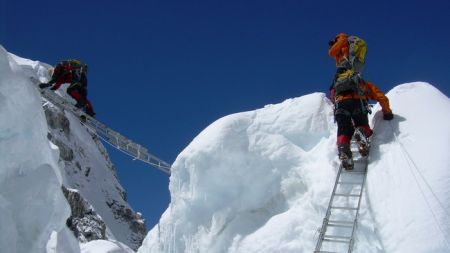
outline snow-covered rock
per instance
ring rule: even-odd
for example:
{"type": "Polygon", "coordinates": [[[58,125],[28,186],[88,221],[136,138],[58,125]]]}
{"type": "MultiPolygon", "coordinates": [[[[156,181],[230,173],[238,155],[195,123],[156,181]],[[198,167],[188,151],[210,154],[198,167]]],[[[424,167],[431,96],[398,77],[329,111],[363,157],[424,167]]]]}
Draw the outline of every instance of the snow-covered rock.
{"type": "MultiPolygon", "coordinates": [[[[68,220],[84,221],[83,223],[97,224],[101,227],[100,223],[105,223],[109,229],[106,230],[106,234],[100,237],[94,236],[88,241],[96,239],[110,239],[117,240],[126,244],[136,250],[141,244],[146,232],[145,222],[142,217],[132,210],[127,202],[126,193],[120,184],[117,178],[114,166],[110,160],[106,150],[96,136],[88,132],[73,115],[63,113],[51,104],[44,105],[47,120],[49,127],[48,139],[59,148],[60,152],[59,159],[64,172],[64,185],[72,189],[76,189],[80,196],[91,205],[95,215],[83,216],[82,220],[72,216],[68,220]]],[[[83,234],[80,230],[75,233],[78,236],[83,234]]],[[[86,238],[82,239],[79,237],[83,243],[86,238]]]]}
{"type": "Polygon", "coordinates": [[[63,186],[62,189],[65,196],[68,202],[71,207],[71,215],[67,221],[67,226],[72,230],[79,241],[85,243],[94,240],[105,240],[106,225],[100,216],[96,213],[94,209],[81,195],[77,190],[72,189],[68,189],[63,186]]]}

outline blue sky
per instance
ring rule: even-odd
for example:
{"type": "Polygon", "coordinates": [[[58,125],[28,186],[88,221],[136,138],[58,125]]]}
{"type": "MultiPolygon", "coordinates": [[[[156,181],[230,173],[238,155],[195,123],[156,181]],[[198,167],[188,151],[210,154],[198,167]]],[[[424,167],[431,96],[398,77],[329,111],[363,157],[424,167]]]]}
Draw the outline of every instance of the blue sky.
{"type": "MultiPolygon", "coordinates": [[[[327,56],[328,41],[341,31],[365,38],[368,45],[367,61],[364,76],[386,92],[398,84],[415,81],[428,81],[449,96],[450,92],[450,1],[372,1],[366,4],[359,1],[303,1],[299,0],[267,1],[262,0],[221,1],[153,0],[119,1],[21,1],[7,0],[1,3],[0,16],[0,43],[9,51],[22,57],[53,64],[63,59],[78,58],[89,64],[89,96],[97,113],[97,118],[122,134],[149,148],[153,153],[171,164],[196,135],[216,119],[229,114],[260,108],[267,104],[278,103],[286,99],[316,92],[327,92],[335,70],[334,61],[327,56]]],[[[170,201],[167,175],[110,149],[121,182],[128,193],[129,201],[134,209],[143,213],[149,229],[154,226],[170,201]]]]}

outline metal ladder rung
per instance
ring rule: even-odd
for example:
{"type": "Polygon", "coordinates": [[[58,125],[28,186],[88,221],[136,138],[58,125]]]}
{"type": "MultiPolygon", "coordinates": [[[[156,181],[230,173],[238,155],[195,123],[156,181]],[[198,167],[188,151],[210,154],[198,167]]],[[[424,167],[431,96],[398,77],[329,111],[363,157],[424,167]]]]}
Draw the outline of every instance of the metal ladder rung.
{"type": "Polygon", "coordinates": [[[348,194],[336,193],[335,196],[344,197],[359,197],[362,195],[358,194],[348,194]]]}
{"type": "Polygon", "coordinates": [[[355,226],[351,225],[348,225],[334,224],[327,224],[328,227],[334,227],[347,228],[351,229],[355,226]]]}
{"type": "Polygon", "coordinates": [[[328,220],[328,222],[335,223],[349,224],[353,224],[355,222],[353,221],[346,221],[332,220],[328,220]]]}
{"type": "Polygon", "coordinates": [[[326,241],[330,242],[345,243],[350,243],[351,241],[351,237],[340,236],[330,235],[325,235],[323,240],[326,241]]]}
{"type": "Polygon", "coordinates": [[[342,173],[355,174],[366,174],[366,171],[354,170],[345,170],[347,171],[343,171],[342,173]]]}
{"type": "Polygon", "coordinates": [[[328,242],[345,243],[348,244],[351,242],[349,241],[340,240],[334,239],[323,239],[323,241],[328,242]]]}
{"type": "Polygon", "coordinates": [[[353,182],[341,181],[336,183],[341,184],[356,185],[362,185],[362,182],[353,182]]]}
{"type": "Polygon", "coordinates": [[[358,210],[358,208],[352,207],[345,207],[335,206],[331,206],[332,209],[336,209],[349,210],[353,211],[358,210]]]}
{"type": "Polygon", "coordinates": [[[352,238],[347,236],[330,235],[324,235],[324,238],[327,239],[336,239],[349,240],[352,238]]]}
{"type": "Polygon", "coordinates": [[[352,222],[347,223],[341,222],[330,222],[330,220],[327,224],[327,226],[336,227],[348,228],[352,228],[354,227],[354,223],[352,222]]]}

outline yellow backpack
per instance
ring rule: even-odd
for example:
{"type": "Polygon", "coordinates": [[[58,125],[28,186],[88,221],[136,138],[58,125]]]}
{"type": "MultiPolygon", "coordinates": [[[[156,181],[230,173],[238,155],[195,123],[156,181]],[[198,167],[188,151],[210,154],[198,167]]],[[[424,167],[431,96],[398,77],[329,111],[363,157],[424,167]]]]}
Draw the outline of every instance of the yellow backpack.
{"type": "Polygon", "coordinates": [[[356,72],[360,73],[362,70],[364,66],[365,61],[365,57],[367,50],[367,46],[366,42],[362,39],[356,36],[353,36],[353,35],[348,37],[349,49],[349,60],[353,70],[356,72]]]}

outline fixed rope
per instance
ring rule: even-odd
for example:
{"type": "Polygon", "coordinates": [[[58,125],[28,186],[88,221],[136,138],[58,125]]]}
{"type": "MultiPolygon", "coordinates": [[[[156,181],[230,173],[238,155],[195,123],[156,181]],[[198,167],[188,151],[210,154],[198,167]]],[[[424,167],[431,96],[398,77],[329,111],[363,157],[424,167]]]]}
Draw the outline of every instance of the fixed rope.
{"type": "Polygon", "coordinates": [[[420,171],[418,167],[405,147],[398,137],[394,130],[394,128],[389,121],[389,125],[392,131],[396,141],[399,145],[402,151],[409,166],[409,170],[413,177],[429,210],[431,213],[436,224],[436,225],[442,234],[442,236],[448,247],[450,247],[450,243],[447,238],[446,234],[440,224],[434,211],[425,195],[424,191],[420,185],[419,181],[413,170],[410,168],[413,168],[420,177],[431,193],[431,195],[435,198],[437,203],[444,212],[446,219],[450,221],[450,215],[448,211],[447,211],[442,203],[435,193],[431,186],[420,171]]]}

